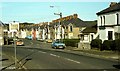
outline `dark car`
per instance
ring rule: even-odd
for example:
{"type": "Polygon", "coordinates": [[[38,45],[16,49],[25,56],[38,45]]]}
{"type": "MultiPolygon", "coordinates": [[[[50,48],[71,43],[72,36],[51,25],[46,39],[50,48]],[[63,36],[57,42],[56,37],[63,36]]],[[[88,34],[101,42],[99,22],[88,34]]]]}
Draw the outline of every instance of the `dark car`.
{"type": "Polygon", "coordinates": [[[56,48],[57,50],[57,48],[64,49],[66,46],[63,42],[59,41],[54,41],[53,43],[52,41],[52,46],[51,44],[52,48],[56,48]]]}

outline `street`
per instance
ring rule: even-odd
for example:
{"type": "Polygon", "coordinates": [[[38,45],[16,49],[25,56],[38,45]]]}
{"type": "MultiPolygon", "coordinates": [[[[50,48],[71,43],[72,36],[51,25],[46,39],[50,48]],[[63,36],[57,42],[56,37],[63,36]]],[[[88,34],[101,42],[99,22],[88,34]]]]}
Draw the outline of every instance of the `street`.
{"type": "MultiPolygon", "coordinates": [[[[30,40],[24,40],[25,46],[17,46],[17,59],[16,61],[18,62],[17,64],[17,68],[32,69],[117,69],[113,66],[118,64],[118,62],[116,61],[111,61],[109,60],[96,58],[82,55],[82,54],[80,55],[79,53],[79,55],[71,53],[68,53],[63,50],[59,49],[53,49],[50,47],[50,43],[46,43],[38,41],[30,40]]],[[[13,45],[8,45],[10,46],[3,46],[2,50],[3,54],[2,58],[5,59],[9,59],[5,61],[4,60],[2,66],[4,67],[2,68],[9,66],[9,65],[13,66],[14,68],[14,66],[15,65],[10,65],[15,62],[14,57],[14,49],[13,45]]]]}

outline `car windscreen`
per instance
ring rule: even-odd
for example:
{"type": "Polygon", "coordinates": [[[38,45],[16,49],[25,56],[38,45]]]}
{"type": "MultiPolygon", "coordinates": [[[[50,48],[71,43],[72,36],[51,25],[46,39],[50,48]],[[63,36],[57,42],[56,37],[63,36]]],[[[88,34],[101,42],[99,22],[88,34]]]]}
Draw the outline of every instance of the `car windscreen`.
{"type": "Polygon", "coordinates": [[[55,41],[55,43],[64,43],[60,41],[59,41],[55,41]]]}

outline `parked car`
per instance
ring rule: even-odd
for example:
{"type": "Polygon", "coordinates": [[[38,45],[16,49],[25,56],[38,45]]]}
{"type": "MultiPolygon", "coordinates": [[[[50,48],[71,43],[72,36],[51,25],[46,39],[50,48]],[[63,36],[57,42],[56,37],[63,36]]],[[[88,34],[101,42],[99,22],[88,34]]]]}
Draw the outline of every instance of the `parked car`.
{"type": "Polygon", "coordinates": [[[32,40],[32,36],[27,36],[24,38],[32,40]]]}
{"type": "Polygon", "coordinates": [[[48,43],[52,43],[52,39],[47,39],[46,42],[48,43]]]}
{"type": "Polygon", "coordinates": [[[22,39],[18,39],[16,42],[16,45],[19,46],[23,46],[24,44],[23,40],[22,39]]]}
{"type": "Polygon", "coordinates": [[[51,44],[52,48],[58,49],[57,48],[63,49],[67,46],[62,42],[57,40],[57,41],[52,42],[52,46],[51,44]]]}

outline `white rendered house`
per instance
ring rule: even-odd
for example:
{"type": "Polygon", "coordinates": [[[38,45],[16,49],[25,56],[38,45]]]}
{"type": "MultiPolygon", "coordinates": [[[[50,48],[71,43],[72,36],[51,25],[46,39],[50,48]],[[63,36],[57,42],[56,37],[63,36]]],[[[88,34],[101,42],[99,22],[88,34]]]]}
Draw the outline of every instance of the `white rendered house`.
{"type": "Polygon", "coordinates": [[[103,40],[101,41],[108,40],[112,40],[119,39],[120,37],[120,3],[111,2],[110,6],[107,8],[97,13],[98,19],[97,23],[98,25],[98,30],[99,38],[103,40]]]}

